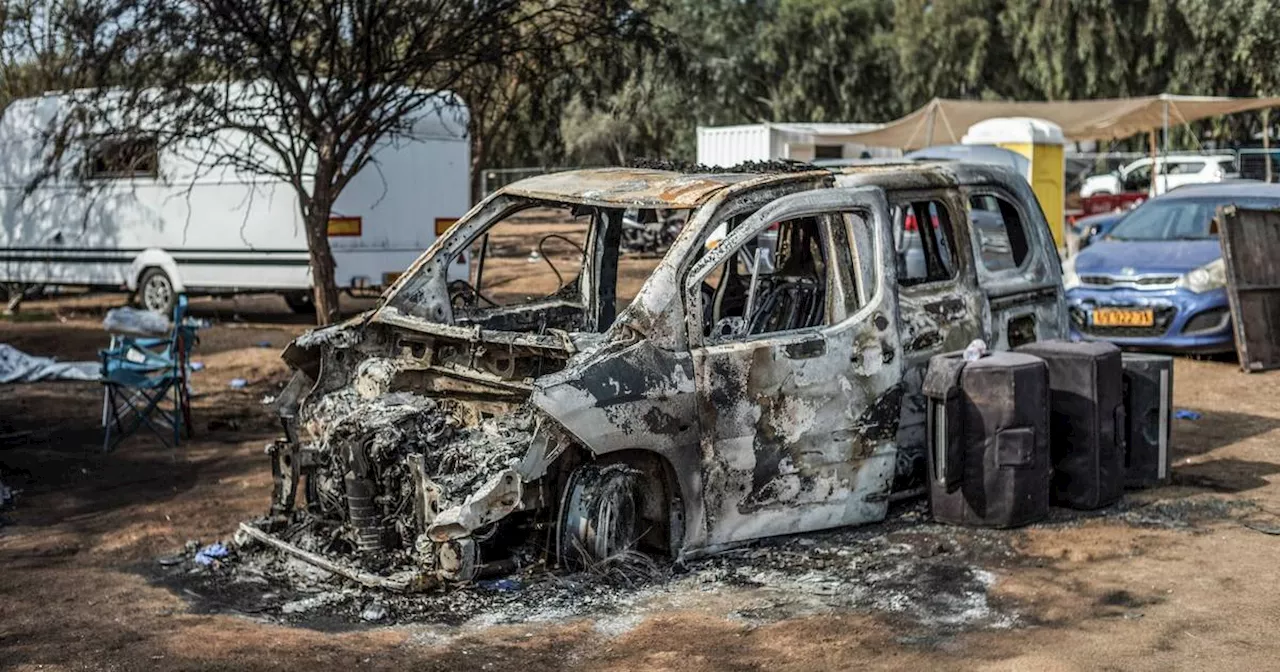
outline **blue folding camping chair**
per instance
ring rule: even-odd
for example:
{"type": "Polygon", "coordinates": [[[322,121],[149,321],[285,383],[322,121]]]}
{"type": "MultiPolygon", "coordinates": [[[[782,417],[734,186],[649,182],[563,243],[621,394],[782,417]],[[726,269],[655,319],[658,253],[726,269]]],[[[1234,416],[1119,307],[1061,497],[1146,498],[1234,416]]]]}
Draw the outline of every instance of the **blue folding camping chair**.
{"type": "Polygon", "coordinates": [[[197,341],[195,325],[186,319],[187,297],[179,294],[174,310],[171,334],[166,337],[142,337],[118,334],[113,335],[110,347],[100,352],[104,390],[103,414],[104,436],[103,451],[109,451],[142,427],[146,427],[156,434],[166,446],[177,447],[185,427],[188,439],[193,435],[187,377],[189,354],[197,341]]]}

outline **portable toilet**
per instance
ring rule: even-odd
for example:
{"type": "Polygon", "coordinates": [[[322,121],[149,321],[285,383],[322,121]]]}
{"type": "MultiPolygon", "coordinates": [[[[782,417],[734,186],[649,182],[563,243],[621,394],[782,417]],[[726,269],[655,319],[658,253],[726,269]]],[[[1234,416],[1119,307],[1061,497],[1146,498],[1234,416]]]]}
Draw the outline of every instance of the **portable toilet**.
{"type": "Polygon", "coordinates": [[[1064,137],[1058,124],[1042,119],[1025,117],[990,118],[971,126],[961,142],[967,145],[993,145],[1017,152],[1029,160],[1027,179],[1039,202],[1049,224],[1056,245],[1061,249],[1065,247],[1064,224],[1065,174],[1064,137]]]}

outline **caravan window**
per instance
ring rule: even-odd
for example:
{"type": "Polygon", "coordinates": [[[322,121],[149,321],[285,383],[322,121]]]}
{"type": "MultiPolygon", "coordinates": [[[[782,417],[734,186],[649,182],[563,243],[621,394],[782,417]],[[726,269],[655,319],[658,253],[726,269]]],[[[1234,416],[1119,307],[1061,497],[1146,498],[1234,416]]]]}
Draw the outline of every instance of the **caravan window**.
{"type": "Polygon", "coordinates": [[[145,177],[158,178],[158,144],[154,137],[101,139],[90,148],[85,166],[86,177],[90,179],[111,179],[145,177]]]}

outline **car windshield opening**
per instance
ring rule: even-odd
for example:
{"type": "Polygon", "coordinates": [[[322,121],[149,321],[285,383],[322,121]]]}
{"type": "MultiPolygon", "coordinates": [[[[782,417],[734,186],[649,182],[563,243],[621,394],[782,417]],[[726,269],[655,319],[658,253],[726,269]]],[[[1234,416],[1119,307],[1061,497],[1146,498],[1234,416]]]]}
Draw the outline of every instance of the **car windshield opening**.
{"type": "Polygon", "coordinates": [[[652,272],[686,221],[688,210],[634,209],[563,203],[525,198],[511,198],[483,228],[466,230],[465,224],[454,229],[451,235],[468,236],[464,248],[448,243],[436,254],[453,254],[450,264],[421,264],[386,304],[403,314],[429,317],[422,308],[432,286],[443,279],[455,324],[502,330],[541,333],[551,328],[572,331],[603,331],[633,299],[644,280],[652,272]]]}

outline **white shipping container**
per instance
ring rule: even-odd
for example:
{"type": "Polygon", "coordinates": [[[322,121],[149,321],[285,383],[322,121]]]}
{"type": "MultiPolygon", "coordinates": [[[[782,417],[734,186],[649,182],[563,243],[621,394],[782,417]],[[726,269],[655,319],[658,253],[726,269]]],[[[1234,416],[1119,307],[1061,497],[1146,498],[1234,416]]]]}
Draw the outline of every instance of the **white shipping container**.
{"type": "Polygon", "coordinates": [[[746,125],[715,127],[698,127],[697,132],[697,163],[709,166],[730,167],[746,161],[763,161],[783,159],[811,162],[838,162],[867,158],[880,159],[901,157],[901,151],[893,148],[871,147],[846,141],[846,136],[880,128],[881,124],[859,123],[764,123],[746,125]]]}

